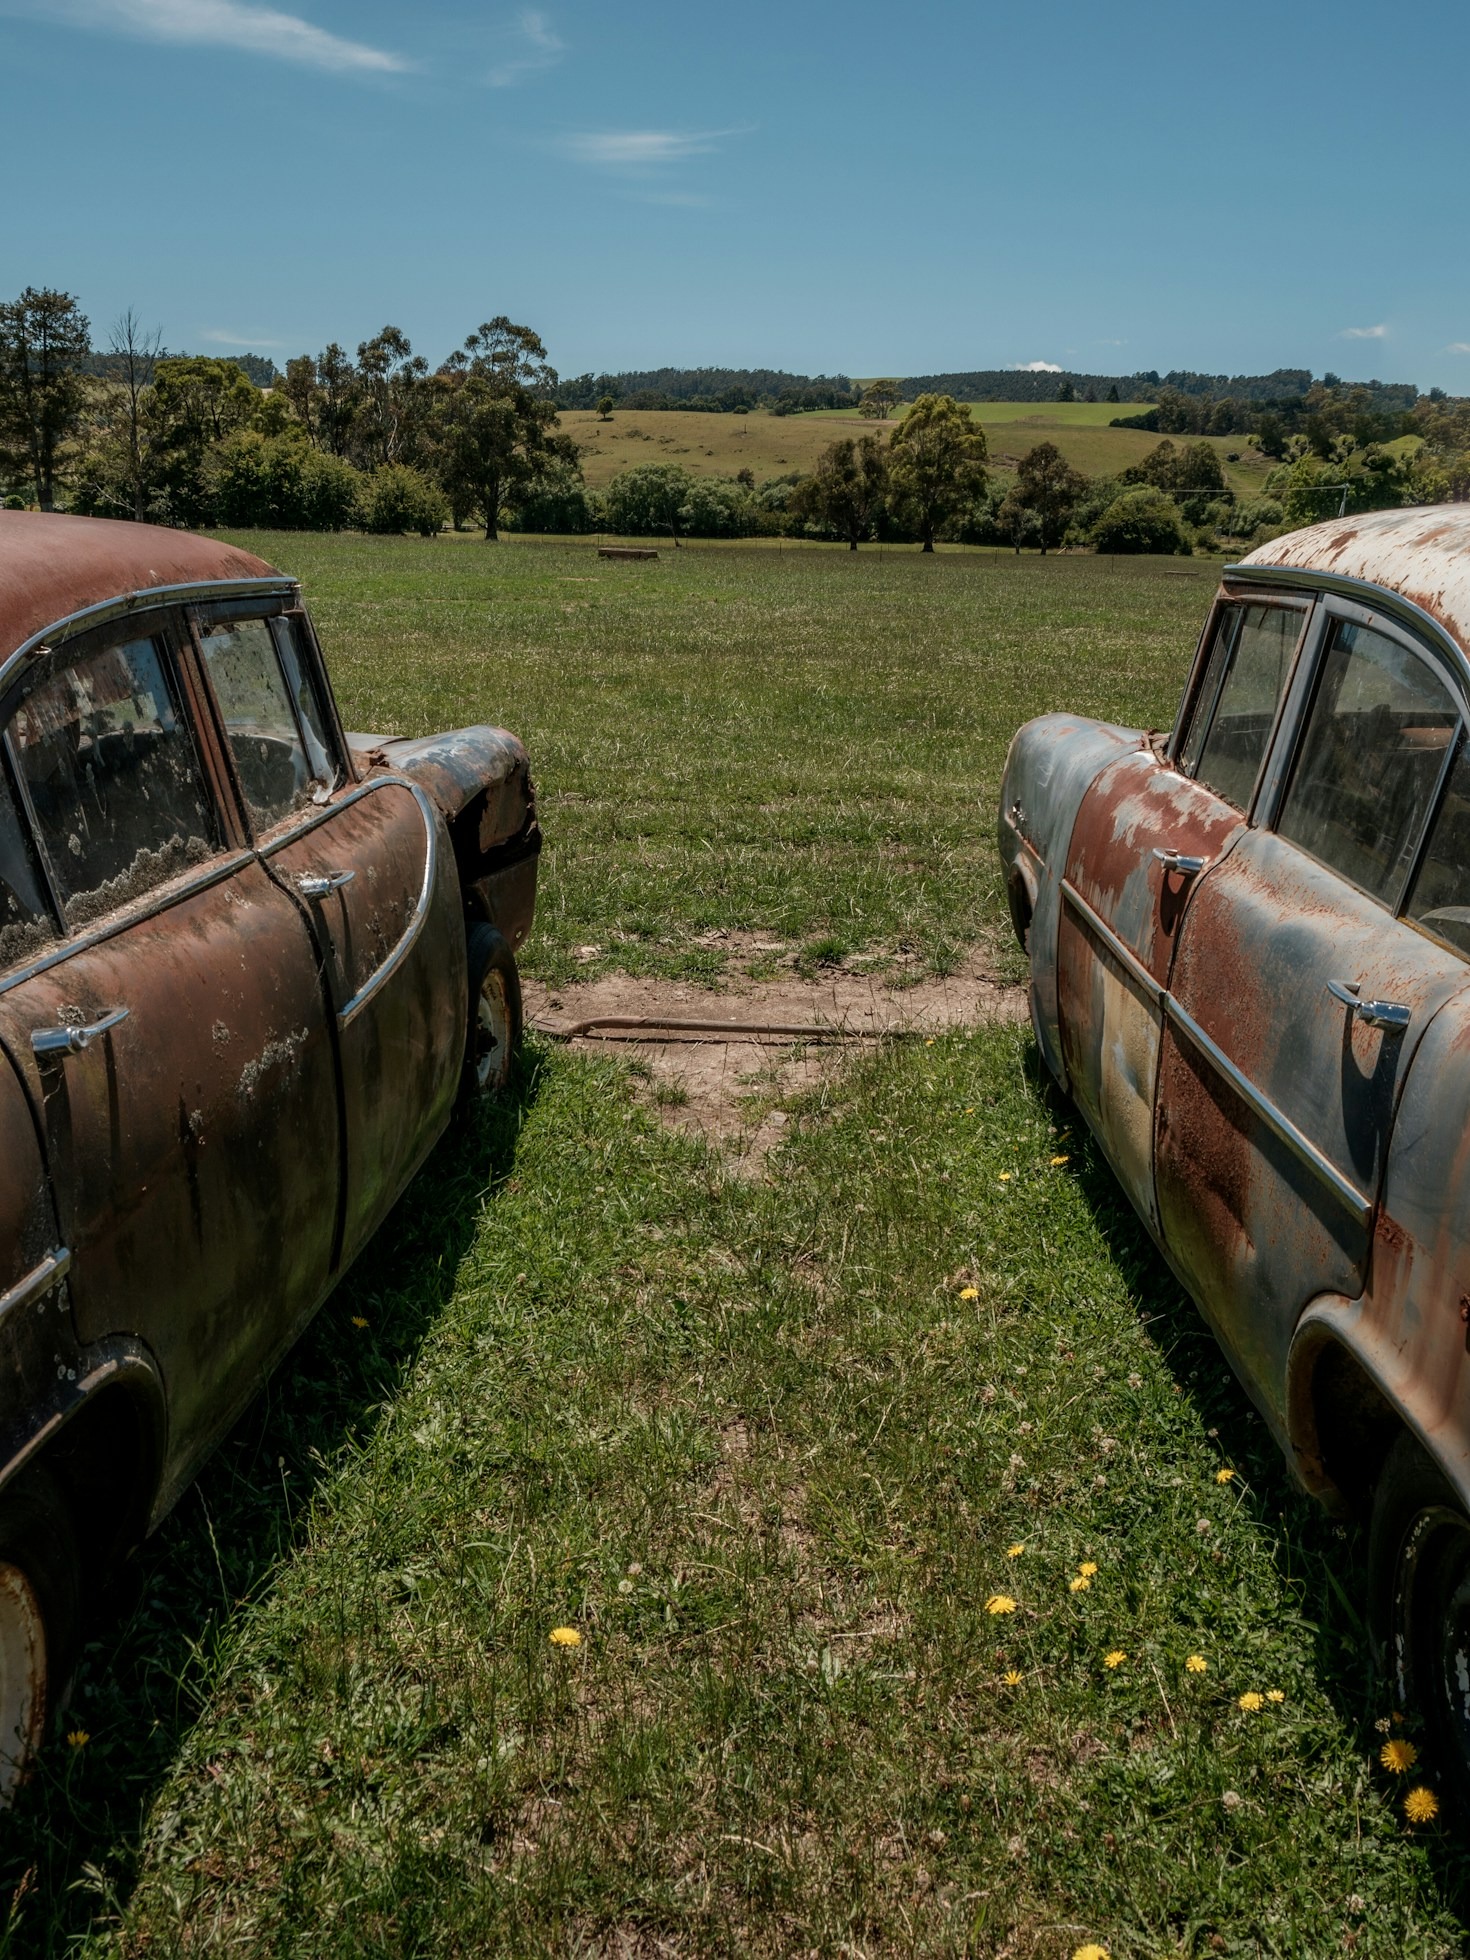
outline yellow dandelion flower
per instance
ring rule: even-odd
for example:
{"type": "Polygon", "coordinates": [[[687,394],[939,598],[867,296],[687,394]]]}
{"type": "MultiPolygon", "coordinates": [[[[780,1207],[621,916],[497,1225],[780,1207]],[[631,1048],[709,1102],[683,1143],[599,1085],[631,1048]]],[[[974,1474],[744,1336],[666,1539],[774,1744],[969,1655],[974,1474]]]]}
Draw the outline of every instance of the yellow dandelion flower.
{"type": "Polygon", "coordinates": [[[1215,1482],[1220,1485],[1226,1485],[1233,1481],[1237,1473],[1232,1467],[1223,1467],[1215,1473],[1215,1482]]]}
{"type": "Polygon", "coordinates": [[[1241,1694],[1237,1700],[1237,1707],[1246,1712],[1254,1712],[1260,1710],[1264,1705],[1264,1697],[1261,1693],[1254,1691],[1248,1691],[1241,1694]]]}
{"type": "Polygon", "coordinates": [[[548,1637],[553,1645],[564,1648],[574,1648],[580,1645],[582,1636],[576,1628],[564,1625],[553,1628],[548,1637]]]}
{"type": "Polygon", "coordinates": [[[1007,1671],[1002,1677],[1002,1681],[1005,1686],[1014,1688],[1021,1685],[1024,1677],[1021,1671],[1013,1669],[1007,1671]]]}
{"type": "Polygon", "coordinates": [[[998,1174],[998,1181],[1002,1183],[1006,1183],[1012,1180],[1012,1173],[1008,1172],[998,1174]]]}
{"type": "Polygon", "coordinates": [[[1087,1943],[1074,1950],[1072,1960],[1110,1960],[1108,1950],[1100,1944],[1094,1943],[1087,1943]]]}
{"type": "Polygon", "coordinates": [[[1081,1563],[1078,1569],[1081,1576],[1088,1578],[1095,1576],[1099,1569],[1097,1562],[1088,1560],[1081,1563]]]}
{"type": "Polygon", "coordinates": [[[1190,1674],[1201,1675],[1208,1671],[1208,1662],[1204,1657],[1198,1654],[1191,1654],[1186,1658],[1185,1667],[1190,1674]]]}
{"type": "Polygon", "coordinates": [[[81,1749],[91,1740],[89,1732],[82,1728],[78,1728],[68,1732],[66,1739],[69,1746],[73,1749],[81,1749]]]}
{"type": "Polygon", "coordinates": [[[1090,1590],[1091,1578],[1084,1573],[1080,1573],[1069,1582],[1069,1590],[1074,1594],[1090,1590]]]}
{"type": "Polygon", "coordinates": [[[1068,1155],[1066,1153],[1055,1155],[1050,1159],[1050,1164],[1053,1168],[1065,1166],[1070,1160],[1068,1155]]]}
{"type": "Polygon", "coordinates": [[[1010,1559],[1016,1559],[1024,1554],[1025,1548],[1023,1543],[1018,1542],[1010,1545],[1006,1551],[1006,1556],[1010,1559]]]}
{"type": "Polygon", "coordinates": [[[1401,1738],[1395,1738],[1384,1744],[1379,1757],[1382,1766],[1394,1774],[1402,1774],[1413,1768],[1418,1758],[1418,1750],[1414,1744],[1401,1738]]]}
{"type": "Polygon", "coordinates": [[[1109,1651],[1104,1657],[1104,1666],[1111,1670],[1115,1670],[1126,1662],[1128,1657],[1125,1650],[1115,1649],[1109,1651]]]}
{"type": "Polygon", "coordinates": [[[1002,1594],[997,1594],[989,1597],[986,1602],[985,1609],[988,1614],[995,1615],[1004,1615],[1013,1613],[1016,1609],[1016,1602],[1012,1597],[1002,1594]]]}
{"type": "Polygon", "coordinates": [[[1438,1799],[1427,1786],[1420,1785],[1409,1791],[1404,1799],[1403,1807],[1406,1816],[1411,1823],[1417,1824],[1428,1823],[1437,1816],[1439,1809],[1438,1799]]]}
{"type": "Polygon", "coordinates": [[[1266,1691],[1266,1700],[1273,1705],[1283,1704],[1286,1698],[1284,1692],[1276,1689],[1266,1691]]]}
{"type": "Polygon", "coordinates": [[[354,1315],[351,1324],[356,1328],[360,1330],[366,1329],[369,1324],[368,1320],[364,1317],[354,1315]]]}
{"type": "Polygon", "coordinates": [[[979,1288],[972,1284],[961,1288],[958,1296],[961,1301],[972,1301],[979,1298],[979,1288]]]}

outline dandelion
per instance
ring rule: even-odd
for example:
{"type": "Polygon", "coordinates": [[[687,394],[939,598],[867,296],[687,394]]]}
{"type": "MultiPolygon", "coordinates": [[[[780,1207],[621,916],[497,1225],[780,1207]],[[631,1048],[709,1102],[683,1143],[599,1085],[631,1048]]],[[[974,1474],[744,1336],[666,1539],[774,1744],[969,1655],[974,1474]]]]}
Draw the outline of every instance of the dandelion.
{"type": "Polygon", "coordinates": [[[1110,1960],[1108,1950],[1099,1944],[1090,1942],[1081,1946],[1074,1950],[1072,1960],[1110,1960]]]}
{"type": "Polygon", "coordinates": [[[1126,1662],[1128,1657],[1125,1650],[1115,1649],[1109,1651],[1104,1657],[1104,1665],[1110,1670],[1115,1670],[1126,1662]]]}
{"type": "Polygon", "coordinates": [[[1375,1731],[1386,1736],[1390,1732],[1391,1724],[1388,1717],[1384,1717],[1376,1720],[1374,1724],[1375,1731]]]}
{"type": "Polygon", "coordinates": [[[1232,1467],[1222,1467],[1215,1473],[1215,1482],[1220,1485],[1227,1485],[1233,1481],[1237,1473],[1232,1467]]]}
{"type": "Polygon", "coordinates": [[[570,1649],[580,1645],[582,1636],[576,1628],[564,1625],[553,1628],[549,1635],[550,1642],[556,1646],[570,1649]]]}
{"type": "Polygon", "coordinates": [[[1002,1677],[1003,1685],[1012,1688],[1022,1685],[1024,1676],[1021,1671],[1013,1669],[1007,1671],[1002,1677]]]}
{"type": "Polygon", "coordinates": [[[1248,1691],[1241,1694],[1237,1700],[1237,1705],[1243,1712],[1256,1712],[1264,1706],[1264,1697],[1261,1693],[1254,1691],[1248,1691]]]}
{"type": "Polygon", "coordinates": [[[1235,1790],[1227,1789],[1222,1794],[1221,1800],[1224,1807],[1231,1812],[1239,1808],[1243,1800],[1235,1790]]]}
{"type": "Polygon", "coordinates": [[[1286,1698],[1284,1692],[1278,1689],[1274,1689],[1266,1691],[1266,1700],[1273,1705],[1283,1704],[1286,1698]]]}
{"type": "Polygon", "coordinates": [[[1012,1597],[1002,1594],[997,1594],[989,1597],[986,1602],[985,1609],[989,1615],[1007,1615],[1016,1611],[1016,1602],[1012,1597]]]}
{"type": "Polygon", "coordinates": [[[1006,1553],[1007,1559],[1016,1559],[1023,1555],[1025,1551],[1024,1543],[1016,1542],[1007,1547],[1006,1553]]]}
{"type": "Polygon", "coordinates": [[[1084,1592],[1090,1588],[1091,1578],[1084,1574],[1080,1573],[1069,1582],[1069,1590],[1074,1594],[1084,1592]]]}
{"type": "Polygon", "coordinates": [[[1392,1774],[1403,1774],[1413,1768],[1418,1758],[1418,1750],[1414,1744],[1401,1738],[1394,1738],[1384,1744],[1379,1757],[1381,1765],[1392,1774]]]}
{"type": "Polygon", "coordinates": [[[66,1739],[69,1746],[75,1750],[79,1750],[91,1740],[89,1732],[82,1728],[77,1728],[68,1733],[66,1739]]]}
{"type": "Polygon", "coordinates": [[[1012,1173],[1008,1172],[998,1173],[998,1181],[1004,1184],[1012,1181],[1012,1173]]]}
{"type": "Polygon", "coordinates": [[[961,1288],[958,1296],[961,1301],[973,1301],[979,1299],[979,1288],[972,1284],[961,1288]]]}
{"type": "Polygon", "coordinates": [[[1190,1655],[1186,1658],[1185,1665],[1187,1672],[1196,1675],[1202,1675],[1208,1671],[1208,1662],[1204,1657],[1196,1653],[1190,1655]]]}
{"type": "Polygon", "coordinates": [[[1087,1578],[1095,1576],[1099,1569],[1097,1563],[1089,1560],[1081,1563],[1078,1568],[1080,1576],[1087,1578]]]}
{"type": "Polygon", "coordinates": [[[1419,1785],[1408,1792],[1404,1799],[1403,1807],[1406,1816],[1411,1823],[1420,1824],[1432,1821],[1438,1813],[1439,1807],[1438,1799],[1427,1786],[1419,1785]]]}
{"type": "Polygon", "coordinates": [[[1050,1161],[1051,1167],[1056,1168],[1064,1166],[1070,1161],[1068,1154],[1064,1153],[1053,1156],[1050,1161]]]}
{"type": "Polygon", "coordinates": [[[369,1324],[367,1319],[361,1316],[354,1315],[352,1318],[352,1325],[359,1330],[366,1330],[369,1324]]]}

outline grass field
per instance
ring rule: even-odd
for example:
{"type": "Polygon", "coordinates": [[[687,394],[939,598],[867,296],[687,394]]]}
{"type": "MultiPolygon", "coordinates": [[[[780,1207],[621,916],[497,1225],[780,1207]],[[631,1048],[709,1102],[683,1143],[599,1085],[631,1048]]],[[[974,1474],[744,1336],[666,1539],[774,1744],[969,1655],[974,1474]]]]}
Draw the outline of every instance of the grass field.
{"type": "MultiPolygon", "coordinates": [[[[697,474],[731,475],[748,466],[759,481],[795,470],[808,471],[824,448],[844,433],[890,432],[894,424],[867,422],[854,410],[777,417],[760,410],[745,417],[722,414],[618,410],[611,422],[601,423],[592,411],[563,411],[560,425],[581,444],[586,481],[600,489],[621,469],[648,462],[673,462],[697,474]]],[[[1112,416],[1129,413],[1141,404],[1046,404],[986,402],[972,405],[972,415],[984,425],[995,468],[1004,472],[1040,441],[1053,441],[1076,467],[1089,475],[1113,475],[1142,460],[1160,439],[1146,431],[1108,428],[1112,416]]],[[[1258,494],[1272,464],[1237,437],[1212,437],[1232,486],[1242,494],[1258,494]]]]}
{"type": "MultiPolygon", "coordinates": [[[[147,1954],[945,1954],[1061,1960],[1090,1940],[1124,1956],[1448,1955],[1463,1951],[1466,1868],[1448,1830],[1408,1831],[1376,1752],[1392,1715],[1368,1675],[1354,1541],[1304,1502],[1065,1107],[1039,1084],[1029,1035],[990,1029],[887,1049],[796,1100],[766,1179],[733,1180],[705,1148],[660,1126],[622,1065],[530,1043],[512,1099],[441,1151],[358,1268],[144,1557],[89,1655],[71,1712],[0,1846],[0,1951],[147,1954]]],[[[1212,586],[1152,564],[692,550],[652,567],[605,567],[573,547],[249,539],[306,577],[350,722],[423,728],[492,713],[523,729],[539,762],[548,835],[541,970],[558,973],[576,936],[696,975],[699,921],[769,919],[798,941],[843,914],[853,942],[960,941],[995,927],[990,805],[1008,724],[1058,699],[1147,721],[1166,717],[1212,586]]]]}

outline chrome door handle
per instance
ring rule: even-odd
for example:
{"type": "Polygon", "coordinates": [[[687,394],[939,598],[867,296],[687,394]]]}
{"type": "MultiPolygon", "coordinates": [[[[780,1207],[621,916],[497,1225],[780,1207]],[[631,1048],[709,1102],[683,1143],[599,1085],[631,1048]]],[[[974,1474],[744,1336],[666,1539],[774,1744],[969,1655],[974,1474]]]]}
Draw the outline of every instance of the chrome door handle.
{"type": "Polygon", "coordinates": [[[304,897],[313,900],[324,898],[351,883],[356,875],[355,871],[347,870],[318,875],[302,874],[296,878],[297,888],[304,897]]]}
{"type": "Polygon", "coordinates": [[[1326,990],[1336,999],[1351,1010],[1358,1019],[1368,1026],[1383,1029],[1401,1031],[1407,1028],[1412,1018],[1412,1009],[1407,1005],[1379,999],[1360,1000],[1360,983],[1344,983],[1329,979],[1326,990]]]}
{"type": "Polygon", "coordinates": [[[1192,877],[1201,873],[1211,861],[1207,857],[1183,853],[1177,850],[1155,847],[1153,857],[1169,871],[1174,871],[1185,877],[1192,877]]]}
{"type": "Polygon", "coordinates": [[[129,1018],[129,1010],[123,1006],[90,1025],[73,1027],[63,1026],[33,1030],[31,1037],[32,1052],[39,1058],[63,1056],[82,1053],[96,1040],[129,1018]]]}

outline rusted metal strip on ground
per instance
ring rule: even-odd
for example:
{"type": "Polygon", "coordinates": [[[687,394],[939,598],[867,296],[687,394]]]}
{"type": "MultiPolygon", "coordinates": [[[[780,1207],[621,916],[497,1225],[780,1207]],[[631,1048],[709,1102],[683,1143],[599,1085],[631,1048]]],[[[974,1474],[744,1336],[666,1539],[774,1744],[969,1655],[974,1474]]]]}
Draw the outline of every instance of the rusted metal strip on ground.
{"type": "Polygon", "coordinates": [[[550,1038],[569,1041],[584,1038],[672,1038],[711,1041],[766,1038],[818,1042],[872,1041],[917,1038],[923,1031],[906,1027],[860,1029],[818,1024],[792,1024],[772,1022],[731,1022],[653,1017],[599,1016],[563,1026],[532,1022],[534,1030],[550,1038]]]}

